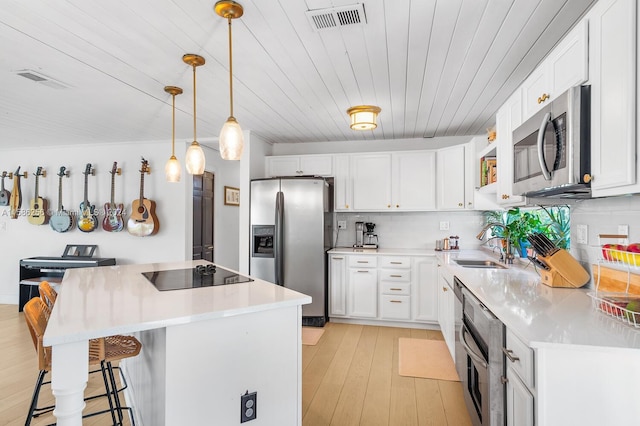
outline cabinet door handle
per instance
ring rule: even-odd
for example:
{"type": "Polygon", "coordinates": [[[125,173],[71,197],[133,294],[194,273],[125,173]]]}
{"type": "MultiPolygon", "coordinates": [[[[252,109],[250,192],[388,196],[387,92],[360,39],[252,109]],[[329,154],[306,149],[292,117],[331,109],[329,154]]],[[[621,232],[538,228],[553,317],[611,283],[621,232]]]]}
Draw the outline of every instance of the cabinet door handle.
{"type": "Polygon", "coordinates": [[[395,264],[400,265],[403,263],[401,262],[395,261],[391,261],[390,264],[395,264]]]}
{"type": "Polygon", "coordinates": [[[500,380],[502,384],[506,384],[510,381],[509,380],[507,377],[503,376],[501,376],[500,380]]]}
{"type": "Polygon", "coordinates": [[[400,288],[390,288],[391,291],[402,291],[402,289],[400,288]]]}
{"type": "Polygon", "coordinates": [[[445,287],[442,287],[442,290],[445,292],[449,290],[445,287]]]}
{"type": "Polygon", "coordinates": [[[542,96],[537,99],[539,105],[540,104],[544,102],[551,97],[550,96],[549,94],[543,93],[542,96]]]}
{"type": "Polygon", "coordinates": [[[333,257],[333,259],[338,260],[342,260],[345,258],[341,257],[333,257]]]}
{"type": "Polygon", "coordinates": [[[399,208],[399,206],[400,205],[396,204],[396,208],[399,208]]]}
{"type": "Polygon", "coordinates": [[[370,262],[366,261],[359,261],[361,260],[357,261],[357,263],[360,263],[367,264],[370,262]]]}
{"type": "Polygon", "coordinates": [[[361,273],[367,273],[370,271],[364,270],[359,270],[356,272],[361,273]]]}
{"type": "Polygon", "coordinates": [[[402,276],[403,275],[391,274],[390,277],[401,278],[402,276]]]}
{"type": "Polygon", "coordinates": [[[402,303],[402,301],[396,300],[390,300],[391,303],[402,303]]]}
{"type": "Polygon", "coordinates": [[[513,350],[509,350],[503,347],[502,350],[502,351],[509,360],[513,363],[520,360],[520,358],[516,356],[512,355],[513,354],[513,350]]]}
{"type": "Polygon", "coordinates": [[[458,203],[458,206],[461,207],[463,206],[463,203],[458,203]]]}

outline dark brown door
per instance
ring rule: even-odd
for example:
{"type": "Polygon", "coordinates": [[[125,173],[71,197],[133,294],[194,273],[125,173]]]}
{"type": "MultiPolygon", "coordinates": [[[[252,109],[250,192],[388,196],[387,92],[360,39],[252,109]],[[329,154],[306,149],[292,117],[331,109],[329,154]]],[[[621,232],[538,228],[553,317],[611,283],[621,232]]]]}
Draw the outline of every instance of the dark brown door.
{"type": "Polygon", "coordinates": [[[213,262],[214,254],[214,207],[213,202],[214,174],[205,171],[202,176],[193,175],[193,259],[203,259],[213,262]]]}

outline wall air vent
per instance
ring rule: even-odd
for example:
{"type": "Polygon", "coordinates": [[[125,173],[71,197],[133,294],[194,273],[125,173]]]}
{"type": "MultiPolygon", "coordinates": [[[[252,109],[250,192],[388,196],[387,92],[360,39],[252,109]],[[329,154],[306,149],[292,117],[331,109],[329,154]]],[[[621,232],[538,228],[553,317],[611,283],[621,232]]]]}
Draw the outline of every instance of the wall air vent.
{"type": "Polygon", "coordinates": [[[310,10],[305,13],[315,31],[320,31],[350,26],[351,27],[366,24],[366,17],[363,4],[359,3],[353,5],[329,8],[310,10]]]}
{"type": "Polygon", "coordinates": [[[45,75],[39,72],[29,69],[24,69],[16,72],[17,75],[52,88],[59,89],[65,89],[71,87],[63,83],[45,75]]]}

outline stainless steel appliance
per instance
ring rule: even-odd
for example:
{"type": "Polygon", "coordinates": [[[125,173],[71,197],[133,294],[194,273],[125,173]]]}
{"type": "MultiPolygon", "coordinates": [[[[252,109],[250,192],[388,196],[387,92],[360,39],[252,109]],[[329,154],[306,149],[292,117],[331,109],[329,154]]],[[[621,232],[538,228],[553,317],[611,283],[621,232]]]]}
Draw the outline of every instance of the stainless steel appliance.
{"type": "Polygon", "coordinates": [[[298,291],[312,297],[312,303],[302,307],[303,325],[323,326],[327,319],[327,296],[326,251],[331,248],[332,226],[332,196],[330,182],[322,178],[306,177],[260,179],[251,181],[250,206],[251,240],[250,275],[298,291]]]}
{"type": "MultiPolygon", "coordinates": [[[[472,421],[475,426],[503,426],[505,421],[505,386],[501,380],[505,369],[502,348],[505,342],[505,329],[503,324],[470,292],[462,286],[462,323],[459,330],[459,345],[462,349],[462,360],[456,355],[456,365],[463,387],[464,399],[472,421]]],[[[458,279],[454,278],[455,285],[463,285],[458,279]]]]}
{"type": "Polygon", "coordinates": [[[588,198],[591,196],[590,179],[590,86],[576,86],[561,95],[513,131],[513,171],[513,193],[536,197],[588,198]]]}
{"type": "Polygon", "coordinates": [[[378,236],[374,232],[376,224],[369,222],[365,223],[366,231],[365,235],[364,248],[378,248],[378,236]]]}

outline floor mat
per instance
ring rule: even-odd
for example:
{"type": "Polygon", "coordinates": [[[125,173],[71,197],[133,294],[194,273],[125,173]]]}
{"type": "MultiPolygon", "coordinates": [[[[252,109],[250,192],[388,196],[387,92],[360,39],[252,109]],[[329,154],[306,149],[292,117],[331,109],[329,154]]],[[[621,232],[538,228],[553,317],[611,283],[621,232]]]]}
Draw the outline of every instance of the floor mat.
{"type": "Polygon", "coordinates": [[[310,345],[312,346],[317,344],[324,332],[324,328],[310,327],[302,327],[302,345],[310,345]]]}
{"type": "Polygon", "coordinates": [[[453,381],[460,381],[456,371],[454,362],[444,341],[436,340],[405,338],[399,338],[399,375],[404,376],[415,377],[453,381]]]}

